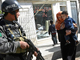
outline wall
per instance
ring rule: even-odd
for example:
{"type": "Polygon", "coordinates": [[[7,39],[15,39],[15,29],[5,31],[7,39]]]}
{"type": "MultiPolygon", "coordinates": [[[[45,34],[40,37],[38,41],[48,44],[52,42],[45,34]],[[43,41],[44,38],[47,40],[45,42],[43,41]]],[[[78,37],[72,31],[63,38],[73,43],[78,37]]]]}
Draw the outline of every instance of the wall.
{"type": "Polygon", "coordinates": [[[36,39],[37,41],[36,37],[37,39],[36,35],[36,31],[35,24],[33,11],[33,7],[32,3],[21,3],[20,1],[20,5],[22,6],[22,9],[20,9],[20,15],[18,21],[21,25],[25,31],[27,38],[32,40],[32,43],[33,41],[36,46],[36,39]]]}
{"type": "Polygon", "coordinates": [[[6,0],[2,0],[2,2],[4,1],[6,0]]]}
{"type": "Polygon", "coordinates": [[[66,1],[67,7],[68,14],[71,18],[72,17],[71,10],[71,8],[70,1],[66,1]]]}
{"type": "Polygon", "coordinates": [[[58,3],[54,3],[56,4],[52,4],[52,6],[53,16],[54,24],[56,20],[56,15],[60,10],[60,4],[58,3]]]}
{"type": "Polygon", "coordinates": [[[78,17],[78,25],[79,29],[78,27],[78,31],[80,34],[80,26],[79,28],[80,24],[80,0],[77,0],[77,5],[78,17]]]}

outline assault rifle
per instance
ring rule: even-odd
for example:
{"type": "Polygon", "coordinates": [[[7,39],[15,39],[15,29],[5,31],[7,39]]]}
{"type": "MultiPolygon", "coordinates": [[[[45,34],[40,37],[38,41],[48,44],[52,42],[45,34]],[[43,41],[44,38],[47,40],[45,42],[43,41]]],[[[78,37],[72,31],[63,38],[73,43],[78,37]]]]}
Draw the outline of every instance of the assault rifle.
{"type": "MultiPolygon", "coordinates": [[[[38,55],[36,58],[36,60],[45,60],[42,56],[40,51],[38,50],[37,49],[31,41],[30,39],[26,39],[25,37],[21,36],[22,37],[25,39],[23,40],[29,44],[29,50],[28,48],[29,54],[27,56],[27,60],[32,60],[33,56],[31,56],[35,53],[33,52],[36,51],[38,55]]],[[[13,23],[16,23],[19,27],[20,28],[22,29],[23,32],[23,30],[21,26],[17,21],[13,21],[13,23]]]]}
{"type": "Polygon", "coordinates": [[[29,48],[29,53],[27,57],[27,60],[32,60],[32,56],[34,52],[35,51],[36,51],[38,55],[36,59],[37,60],[45,60],[42,56],[40,51],[37,50],[37,49],[31,41],[31,40],[23,38],[26,40],[24,41],[28,43],[30,47],[29,48]]]}

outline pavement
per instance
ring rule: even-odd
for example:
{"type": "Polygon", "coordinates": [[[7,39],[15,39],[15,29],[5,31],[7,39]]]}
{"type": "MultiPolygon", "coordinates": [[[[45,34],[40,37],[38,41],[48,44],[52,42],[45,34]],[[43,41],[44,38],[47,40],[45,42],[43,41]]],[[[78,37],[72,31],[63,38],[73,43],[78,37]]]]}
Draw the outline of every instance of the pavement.
{"type": "MultiPolygon", "coordinates": [[[[62,60],[61,56],[60,43],[58,40],[58,45],[57,43],[54,47],[53,45],[52,47],[53,43],[50,36],[49,38],[48,38],[46,38],[41,41],[41,40],[37,42],[37,46],[36,46],[40,51],[41,52],[43,57],[44,57],[45,60],[62,60]]],[[[80,60],[80,43],[77,48],[76,56],[76,60],[80,60]]],[[[80,34],[78,34],[78,39],[80,42],[80,34]]],[[[36,57],[33,56],[33,60],[36,60],[36,57]]]]}

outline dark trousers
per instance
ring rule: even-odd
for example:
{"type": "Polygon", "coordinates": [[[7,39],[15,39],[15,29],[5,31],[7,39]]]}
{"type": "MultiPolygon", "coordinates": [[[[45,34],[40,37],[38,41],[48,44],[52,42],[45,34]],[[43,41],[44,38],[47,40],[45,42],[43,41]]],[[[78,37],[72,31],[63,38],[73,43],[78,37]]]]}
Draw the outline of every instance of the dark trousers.
{"type": "MultiPolygon", "coordinates": [[[[77,35],[75,34],[71,34],[74,41],[78,40],[77,37],[77,35]]],[[[68,34],[66,37],[65,35],[65,40],[69,40],[70,38],[70,36],[68,34]]]]}
{"type": "MultiPolygon", "coordinates": [[[[26,53],[22,54],[23,53],[19,54],[6,54],[6,55],[2,57],[0,56],[0,59],[1,60],[27,60],[27,58],[26,53]]],[[[3,54],[0,54],[1,55],[3,54]]]]}
{"type": "Polygon", "coordinates": [[[52,40],[54,44],[57,44],[57,39],[56,34],[52,34],[52,40]]]}
{"type": "MultiPolygon", "coordinates": [[[[69,45],[65,45],[65,41],[63,40],[60,45],[61,46],[62,59],[63,58],[63,60],[75,60],[75,55],[76,55],[76,46],[75,46],[75,43],[74,40],[72,38],[70,38],[70,40],[69,41],[72,42],[69,45]]],[[[71,37],[71,36],[70,36],[71,37]]]]}
{"type": "MultiPolygon", "coordinates": [[[[75,40],[76,41],[77,39],[78,41],[76,33],[77,29],[77,27],[74,27],[74,29],[68,29],[66,30],[71,30],[71,35],[74,41],[75,40]]],[[[70,38],[70,36],[68,34],[66,37],[65,35],[65,40],[69,40],[70,38]]]]}

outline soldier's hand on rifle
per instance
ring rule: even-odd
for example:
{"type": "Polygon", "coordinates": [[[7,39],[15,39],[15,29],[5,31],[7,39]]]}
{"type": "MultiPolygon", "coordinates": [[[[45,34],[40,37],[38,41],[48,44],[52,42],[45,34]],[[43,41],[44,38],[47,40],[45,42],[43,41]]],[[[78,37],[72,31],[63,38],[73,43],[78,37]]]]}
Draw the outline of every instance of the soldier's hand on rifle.
{"type": "Polygon", "coordinates": [[[36,51],[34,52],[34,56],[38,57],[36,56],[38,55],[36,51]]]}
{"type": "Polygon", "coordinates": [[[27,42],[21,41],[20,42],[20,47],[23,49],[29,48],[29,46],[27,42]]]}
{"type": "MultiPolygon", "coordinates": [[[[34,52],[34,56],[38,57],[37,56],[38,54],[35,50],[34,52]]],[[[37,50],[39,51],[38,47],[37,50]]]]}

